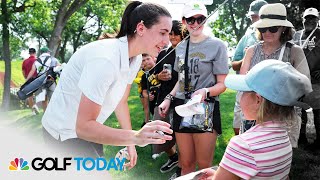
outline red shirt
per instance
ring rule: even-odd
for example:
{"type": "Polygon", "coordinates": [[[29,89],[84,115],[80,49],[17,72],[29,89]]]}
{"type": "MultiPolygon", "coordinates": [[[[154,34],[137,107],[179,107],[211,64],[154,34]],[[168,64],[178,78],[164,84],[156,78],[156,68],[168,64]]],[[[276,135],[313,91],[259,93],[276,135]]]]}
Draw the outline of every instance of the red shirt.
{"type": "MultiPolygon", "coordinates": [[[[31,70],[33,65],[37,58],[35,57],[37,56],[32,55],[31,56],[23,61],[22,67],[22,71],[25,78],[26,78],[31,70]]],[[[36,70],[32,77],[36,77],[37,75],[37,73],[36,70]]]]}

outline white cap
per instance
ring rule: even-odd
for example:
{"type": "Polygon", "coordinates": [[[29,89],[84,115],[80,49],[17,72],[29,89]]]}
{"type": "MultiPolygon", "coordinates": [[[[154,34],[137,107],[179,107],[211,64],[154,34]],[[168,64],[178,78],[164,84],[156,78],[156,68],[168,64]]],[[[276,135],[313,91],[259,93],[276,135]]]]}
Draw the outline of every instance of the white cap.
{"type": "Polygon", "coordinates": [[[305,16],[312,15],[318,17],[319,17],[319,13],[317,9],[315,8],[309,8],[305,10],[303,15],[303,19],[305,16]]]}
{"type": "Polygon", "coordinates": [[[203,103],[200,103],[203,95],[199,94],[194,96],[187,102],[188,103],[178,106],[175,107],[175,110],[179,116],[184,117],[192,116],[196,114],[204,114],[205,112],[203,105],[203,103]]]}
{"type": "Polygon", "coordinates": [[[184,5],[182,16],[186,18],[188,18],[198,14],[200,14],[206,17],[208,16],[207,10],[204,4],[197,2],[193,2],[185,4],[185,7],[184,5]]]}

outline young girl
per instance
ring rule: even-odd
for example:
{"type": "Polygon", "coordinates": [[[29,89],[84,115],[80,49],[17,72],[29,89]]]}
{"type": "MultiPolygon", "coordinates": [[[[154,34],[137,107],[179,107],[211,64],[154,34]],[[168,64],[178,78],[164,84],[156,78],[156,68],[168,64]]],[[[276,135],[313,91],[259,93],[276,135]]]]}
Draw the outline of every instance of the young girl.
{"type": "Polygon", "coordinates": [[[156,131],[162,131],[171,134],[170,124],[160,121],[155,121],[146,125],[139,131],[132,131],[128,104],[127,101],[132,83],[140,67],[142,53],[147,53],[153,56],[157,56],[161,49],[169,44],[169,34],[172,24],[171,14],[163,7],[155,4],[133,1],[127,6],[123,15],[119,33],[116,38],[96,41],[84,46],[80,49],[72,56],[62,74],[58,85],[54,93],[51,101],[42,119],[42,123],[46,140],[61,148],[63,152],[84,157],[94,157],[103,155],[102,144],[124,146],[128,146],[128,151],[130,158],[130,163],[129,168],[135,166],[137,159],[136,149],[134,145],[144,146],[148,144],[161,144],[168,140],[172,139],[170,135],[162,135],[156,131]],[[103,125],[114,110],[122,129],[116,129],[103,125]]]}
{"type": "MultiPolygon", "coordinates": [[[[213,159],[217,135],[221,133],[221,125],[218,95],[225,91],[224,80],[228,73],[227,54],[227,48],[220,39],[208,36],[203,33],[203,25],[196,30],[197,26],[204,22],[207,16],[207,10],[203,4],[195,3],[189,3],[184,6],[182,23],[185,25],[190,34],[190,39],[181,44],[176,50],[176,60],[174,70],[179,72],[179,79],[175,87],[167,96],[159,107],[160,113],[164,116],[168,111],[173,95],[175,98],[173,106],[184,104],[186,100],[195,95],[202,94],[202,100],[210,97],[211,108],[215,108],[209,112],[211,117],[207,131],[199,130],[186,127],[181,127],[182,118],[176,113],[173,114],[173,126],[179,151],[179,163],[182,169],[181,174],[183,175],[192,172],[196,170],[196,164],[200,170],[211,166],[213,159]],[[185,80],[184,74],[188,74],[187,76],[189,80],[185,80]],[[185,71],[186,67],[185,61],[186,59],[188,71],[185,71]]],[[[204,117],[198,115],[190,117],[197,120],[204,121],[204,117]]]]}
{"type": "Polygon", "coordinates": [[[225,179],[229,180],[242,179],[288,179],[292,158],[292,148],[287,131],[288,126],[294,122],[296,117],[294,109],[294,106],[302,96],[312,91],[311,84],[307,76],[302,74],[289,64],[278,60],[267,60],[259,63],[255,66],[245,75],[228,75],[225,81],[226,87],[243,92],[240,102],[245,118],[257,120],[257,124],[246,132],[232,138],[227,147],[217,172],[210,168],[201,171],[203,175],[200,179],[225,179]]]}

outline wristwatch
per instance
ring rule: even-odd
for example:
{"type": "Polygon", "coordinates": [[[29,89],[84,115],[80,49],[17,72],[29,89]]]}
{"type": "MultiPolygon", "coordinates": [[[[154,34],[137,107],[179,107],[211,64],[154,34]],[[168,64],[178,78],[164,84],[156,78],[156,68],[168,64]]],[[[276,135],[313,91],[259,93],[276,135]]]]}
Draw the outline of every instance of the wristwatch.
{"type": "Polygon", "coordinates": [[[206,95],[205,99],[209,98],[210,96],[210,92],[208,88],[204,88],[206,93],[206,95]]]}

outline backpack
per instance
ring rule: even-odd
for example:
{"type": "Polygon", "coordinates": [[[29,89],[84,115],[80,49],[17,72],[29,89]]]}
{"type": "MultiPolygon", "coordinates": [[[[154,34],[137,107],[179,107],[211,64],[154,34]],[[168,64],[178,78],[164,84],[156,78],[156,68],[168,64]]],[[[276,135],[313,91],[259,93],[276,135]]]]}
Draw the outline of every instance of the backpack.
{"type": "Polygon", "coordinates": [[[52,57],[51,56],[47,56],[44,61],[43,64],[40,58],[37,59],[37,63],[38,62],[42,65],[39,69],[39,73],[40,72],[42,71],[44,67],[47,67],[47,71],[44,73],[47,73],[48,79],[54,80],[55,81],[57,77],[57,74],[53,71],[53,67],[45,65],[48,59],[52,57]]]}

